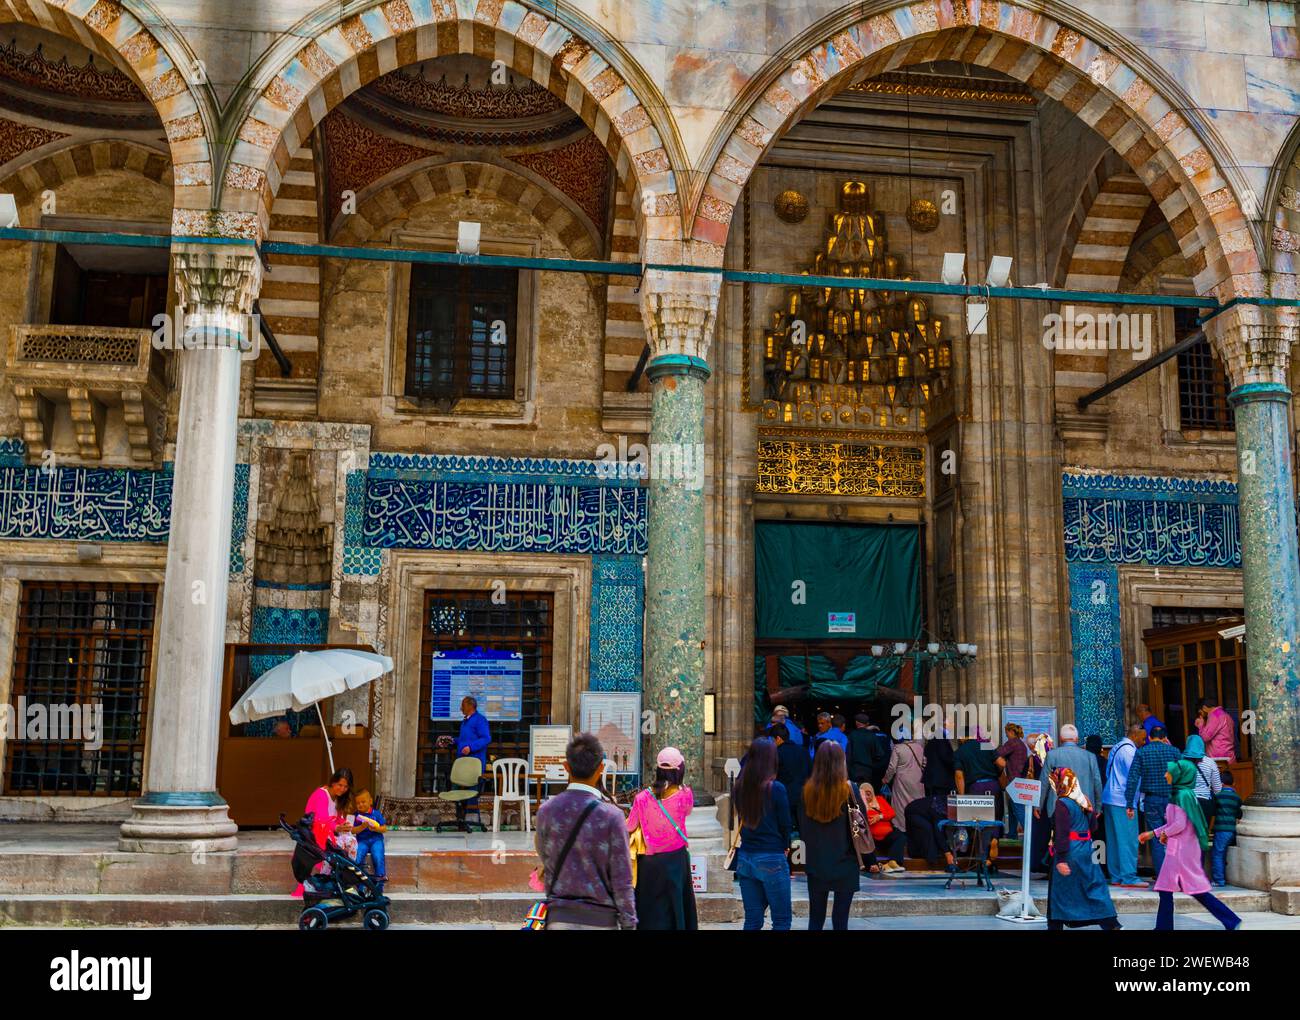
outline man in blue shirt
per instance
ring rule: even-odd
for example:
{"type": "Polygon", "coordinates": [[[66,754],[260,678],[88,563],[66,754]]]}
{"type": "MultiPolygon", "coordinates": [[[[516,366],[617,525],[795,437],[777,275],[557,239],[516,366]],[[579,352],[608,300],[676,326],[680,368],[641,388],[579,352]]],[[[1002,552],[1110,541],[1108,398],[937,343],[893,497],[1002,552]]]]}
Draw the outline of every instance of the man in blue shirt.
{"type": "Polygon", "coordinates": [[[478,712],[476,699],[467,695],[461,702],[461,710],[464,717],[457,738],[457,752],[459,757],[477,757],[483,764],[485,772],[487,765],[487,748],[490,742],[489,724],[484,715],[478,712]]]}
{"type": "Polygon", "coordinates": [[[1141,724],[1146,732],[1148,742],[1152,739],[1152,730],[1157,727],[1161,728],[1165,728],[1163,722],[1158,719],[1151,711],[1148,705],[1142,704],[1138,706],[1138,713],[1141,724]]]}
{"type": "Polygon", "coordinates": [[[778,705],[773,710],[770,722],[771,727],[781,724],[786,725],[789,731],[788,742],[795,745],[800,746],[804,743],[804,735],[798,726],[790,717],[789,709],[782,705],[778,705]]]}
{"type": "Polygon", "coordinates": [[[833,725],[833,718],[831,714],[823,711],[817,714],[817,731],[813,736],[810,742],[810,753],[814,758],[819,745],[826,740],[833,740],[838,743],[845,752],[847,758],[849,748],[847,735],[841,730],[833,725]]]}

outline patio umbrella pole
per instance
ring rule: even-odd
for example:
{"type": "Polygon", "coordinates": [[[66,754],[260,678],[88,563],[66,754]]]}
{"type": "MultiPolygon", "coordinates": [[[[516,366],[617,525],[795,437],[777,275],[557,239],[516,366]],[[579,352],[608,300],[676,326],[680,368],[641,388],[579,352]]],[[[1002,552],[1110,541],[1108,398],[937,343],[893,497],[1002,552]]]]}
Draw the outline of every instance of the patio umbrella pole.
{"type": "Polygon", "coordinates": [[[323,735],[326,743],[331,777],[335,770],[331,744],[327,729],[324,722],[320,707],[320,703],[316,701],[315,706],[323,735]]]}

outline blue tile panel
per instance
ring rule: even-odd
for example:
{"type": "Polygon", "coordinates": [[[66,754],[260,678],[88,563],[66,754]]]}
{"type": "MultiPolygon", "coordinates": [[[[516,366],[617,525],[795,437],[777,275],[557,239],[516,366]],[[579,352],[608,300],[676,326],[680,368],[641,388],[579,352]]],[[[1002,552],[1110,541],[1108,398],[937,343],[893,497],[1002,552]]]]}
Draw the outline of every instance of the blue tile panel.
{"type": "Polygon", "coordinates": [[[1062,475],[1063,535],[1069,574],[1071,637],[1076,722],[1083,737],[1098,732],[1108,744],[1122,737],[1125,683],[1122,660],[1117,567],[1122,564],[1179,567],[1241,567],[1236,484],[1228,481],[1166,477],[1066,473],[1062,475]]]}

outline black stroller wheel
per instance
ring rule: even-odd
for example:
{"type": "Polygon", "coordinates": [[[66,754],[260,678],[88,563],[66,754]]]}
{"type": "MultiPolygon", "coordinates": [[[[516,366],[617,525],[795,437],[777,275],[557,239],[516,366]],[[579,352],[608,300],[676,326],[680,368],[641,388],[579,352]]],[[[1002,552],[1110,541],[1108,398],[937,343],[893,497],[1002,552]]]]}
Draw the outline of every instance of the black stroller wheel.
{"type": "Polygon", "coordinates": [[[363,919],[363,927],[367,930],[382,931],[387,929],[390,923],[389,915],[384,910],[375,908],[365,912],[363,919]]]}
{"type": "Polygon", "coordinates": [[[328,925],[328,916],[323,909],[316,907],[309,907],[300,914],[298,922],[299,929],[304,931],[313,930],[324,930],[328,925]]]}

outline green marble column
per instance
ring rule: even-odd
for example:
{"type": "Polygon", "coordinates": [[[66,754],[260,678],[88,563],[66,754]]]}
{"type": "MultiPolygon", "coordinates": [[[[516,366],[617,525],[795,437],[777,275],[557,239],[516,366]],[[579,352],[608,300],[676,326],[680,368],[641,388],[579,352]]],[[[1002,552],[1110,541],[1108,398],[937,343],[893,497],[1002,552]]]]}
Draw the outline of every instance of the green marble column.
{"type": "Polygon", "coordinates": [[[656,751],[665,746],[676,746],[686,758],[688,782],[698,790],[706,789],[703,712],[706,588],[703,473],[704,387],[710,371],[704,359],[683,354],[663,354],[651,360],[646,370],[652,386],[651,445],[652,469],[649,484],[648,551],[646,585],[646,668],[643,689],[643,708],[652,713],[653,731],[646,734],[643,760],[646,777],[653,776],[656,751]]]}
{"type": "Polygon", "coordinates": [[[1229,397],[1234,405],[1238,459],[1239,513],[1242,558],[1250,703],[1254,716],[1253,755],[1256,781],[1250,804],[1262,807],[1300,807],[1300,604],[1300,560],[1297,548],[1295,494],[1292,479],[1288,412],[1291,396],[1289,388],[1275,381],[1249,382],[1234,389],[1229,397]]]}

